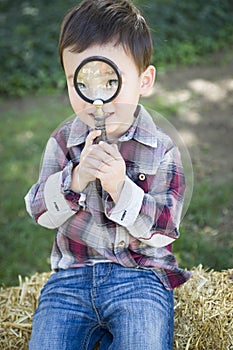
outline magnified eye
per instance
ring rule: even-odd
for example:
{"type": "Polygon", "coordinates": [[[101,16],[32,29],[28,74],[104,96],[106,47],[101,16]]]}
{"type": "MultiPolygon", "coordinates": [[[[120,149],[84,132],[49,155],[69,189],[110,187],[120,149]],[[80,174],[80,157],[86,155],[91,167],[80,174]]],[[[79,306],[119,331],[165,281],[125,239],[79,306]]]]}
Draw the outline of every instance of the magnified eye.
{"type": "Polygon", "coordinates": [[[122,82],[121,74],[116,64],[107,58],[100,56],[94,56],[86,58],[82,61],[76,69],[73,76],[73,84],[78,95],[84,100],[89,103],[93,103],[94,101],[98,99],[105,103],[112,101],[119,93],[121,88],[122,82]]]}
{"type": "Polygon", "coordinates": [[[108,81],[106,85],[107,88],[116,88],[117,89],[119,83],[117,79],[112,79],[108,81]]]}
{"type": "Polygon", "coordinates": [[[79,89],[82,90],[86,90],[87,88],[85,84],[81,82],[78,82],[77,84],[79,89]]]}

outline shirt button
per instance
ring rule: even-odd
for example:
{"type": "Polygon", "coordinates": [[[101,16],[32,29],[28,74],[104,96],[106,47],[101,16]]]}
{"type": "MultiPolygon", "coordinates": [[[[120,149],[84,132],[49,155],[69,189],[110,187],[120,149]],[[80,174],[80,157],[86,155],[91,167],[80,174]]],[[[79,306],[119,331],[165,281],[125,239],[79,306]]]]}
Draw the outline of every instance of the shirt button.
{"type": "Polygon", "coordinates": [[[145,174],[141,173],[141,175],[140,173],[138,177],[140,181],[145,181],[146,177],[145,174]]]}
{"type": "Polygon", "coordinates": [[[126,244],[125,241],[121,241],[118,245],[119,248],[121,248],[125,247],[126,244]]]}

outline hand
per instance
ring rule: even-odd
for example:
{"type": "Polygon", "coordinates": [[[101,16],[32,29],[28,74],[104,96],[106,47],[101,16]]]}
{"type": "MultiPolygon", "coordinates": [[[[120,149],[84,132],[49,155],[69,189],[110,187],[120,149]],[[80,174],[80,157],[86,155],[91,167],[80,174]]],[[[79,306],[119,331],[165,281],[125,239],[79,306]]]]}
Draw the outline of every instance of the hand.
{"type": "Polygon", "coordinates": [[[101,135],[101,130],[95,130],[90,132],[86,139],[85,145],[80,158],[80,163],[73,169],[71,185],[71,189],[77,192],[81,192],[85,189],[89,182],[96,180],[96,174],[99,164],[96,160],[95,149],[98,145],[94,145],[94,140],[101,135]]]}
{"type": "Polygon", "coordinates": [[[109,193],[115,203],[116,203],[119,197],[123,187],[125,179],[126,171],[126,167],[125,162],[120,153],[116,144],[109,144],[100,140],[98,151],[98,157],[100,164],[96,172],[96,176],[101,182],[103,189],[109,193]]]}
{"type": "Polygon", "coordinates": [[[115,202],[118,200],[120,194],[124,184],[126,169],[125,163],[118,149],[117,145],[113,144],[108,144],[102,141],[98,144],[93,143],[96,137],[100,136],[101,132],[100,130],[93,130],[87,137],[84,149],[82,151],[79,165],[73,170],[71,188],[72,189],[77,192],[81,192],[87,186],[89,182],[93,181],[97,178],[99,179],[104,190],[107,191],[115,202]]]}

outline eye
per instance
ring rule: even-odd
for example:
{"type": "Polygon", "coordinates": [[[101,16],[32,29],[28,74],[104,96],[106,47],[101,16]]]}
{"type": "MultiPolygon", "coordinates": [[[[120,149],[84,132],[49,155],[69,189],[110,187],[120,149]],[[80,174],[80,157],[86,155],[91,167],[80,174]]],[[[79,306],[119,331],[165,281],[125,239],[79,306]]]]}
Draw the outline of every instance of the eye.
{"type": "Polygon", "coordinates": [[[112,79],[108,81],[106,85],[106,87],[110,89],[111,88],[117,88],[118,84],[118,80],[116,79],[112,79]]]}
{"type": "Polygon", "coordinates": [[[81,90],[86,90],[87,88],[85,84],[81,82],[77,82],[78,88],[81,90]]]}

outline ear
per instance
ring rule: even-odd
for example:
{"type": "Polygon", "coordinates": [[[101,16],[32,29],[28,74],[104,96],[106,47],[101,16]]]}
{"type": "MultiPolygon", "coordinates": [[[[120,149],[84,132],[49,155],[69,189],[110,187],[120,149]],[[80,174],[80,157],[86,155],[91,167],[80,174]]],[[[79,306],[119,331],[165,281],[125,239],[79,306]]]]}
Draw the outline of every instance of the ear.
{"type": "Polygon", "coordinates": [[[149,65],[146,70],[142,73],[140,79],[141,77],[140,95],[143,96],[148,95],[151,90],[154,84],[156,74],[156,70],[154,66],[153,65],[149,65]]]}

